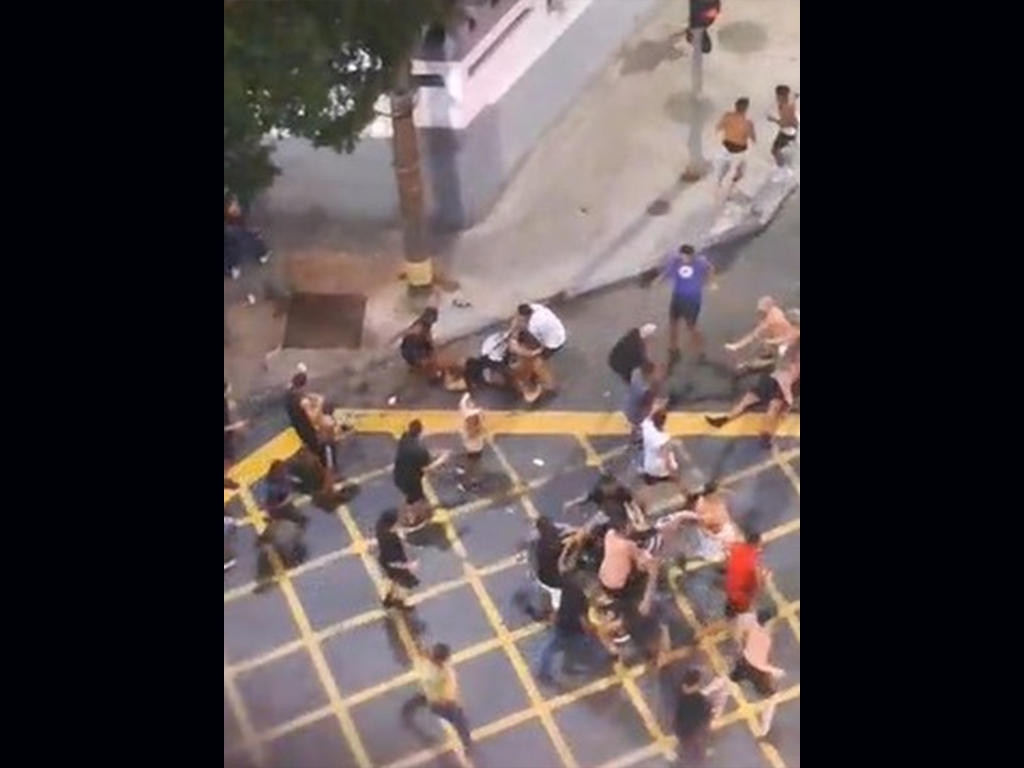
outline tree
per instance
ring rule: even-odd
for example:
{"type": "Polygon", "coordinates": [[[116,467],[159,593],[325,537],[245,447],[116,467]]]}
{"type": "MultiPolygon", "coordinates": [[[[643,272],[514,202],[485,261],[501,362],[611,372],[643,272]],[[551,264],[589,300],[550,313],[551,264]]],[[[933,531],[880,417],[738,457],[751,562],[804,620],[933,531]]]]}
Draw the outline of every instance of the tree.
{"type": "Polygon", "coordinates": [[[225,2],[225,183],[242,197],[250,197],[270,183],[276,171],[262,139],[273,131],[284,131],[310,140],[314,145],[351,153],[365,127],[377,117],[376,104],[382,95],[391,93],[396,169],[407,262],[422,263],[422,182],[419,169],[419,152],[412,118],[411,59],[429,26],[453,21],[460,15],[458,0],[235,0],[225,2]]]}

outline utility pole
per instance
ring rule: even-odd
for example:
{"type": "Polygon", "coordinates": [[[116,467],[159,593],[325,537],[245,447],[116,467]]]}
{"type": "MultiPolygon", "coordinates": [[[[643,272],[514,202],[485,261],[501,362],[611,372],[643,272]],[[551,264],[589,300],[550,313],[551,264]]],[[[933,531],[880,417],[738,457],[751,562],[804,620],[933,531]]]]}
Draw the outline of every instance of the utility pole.
{"type": "Polygon", "coordinates": [[[409,296],[419,298],[431,293],[434,281],[432,260],[425,247],[424,228],[424,188],[417,132],[414,117],[416,98],[412,82],[412,62],[407,58],[399,68],[396,84],[390,95],[393,159],[402,229],[404,272],[409,296]]]}
{"type": "Polygon", "coordinates": [[[703,120],[701,118],[703,86],[703,36],[708,33],[703,27],[691,28],[691,83],[690,104],[691,126],[688,138],[688,161],[682,177],[683,181],[694,182],[703,177],[707,164],[703,156],[702,139],[703,120]]]}

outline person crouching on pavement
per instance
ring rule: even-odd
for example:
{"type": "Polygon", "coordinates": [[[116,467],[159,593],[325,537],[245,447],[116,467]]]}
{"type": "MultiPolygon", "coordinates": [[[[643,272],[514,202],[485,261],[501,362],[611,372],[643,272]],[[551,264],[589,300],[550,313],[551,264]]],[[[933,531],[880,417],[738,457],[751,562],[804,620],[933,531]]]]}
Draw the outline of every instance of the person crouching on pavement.
{"type": "Polygon", "coordinates": [[[532,304],[524,303],[519,306],[510,328],[510,349],[518,359],[532,361],[530,367],[542,387],[549,391],[557,391],[558,385],[547,361],[554,357],[564,346],[567,339],[566,327],[551,309],[541,304],[532,304]],[[520,331],[525,331],[537,342],[536,346],[522,343],[523,336],[520,331]]]}
{"type": "Polygon", "coordinates": [[[461,475],[458,485],[459,489],[464,492],[476,489],[479,485],[480,466],[485,445],[486,437],[483,421],[483,411],[477,404],[471,392],[466,392],[460,399],[459,407],[462,425],[460,432],[463,449],[462,465],[457,468],[457,472],[461,475]]]}
{"type": "Polygon", "coordinates": [[[608,362],[609,366],[628,387],[630,383],[633,372],[643,364],[652,360],[649,347],[649,341],[657,330],[657,326],[651,322],[631,329],[618,340],[609,353],[608,362]]]}
{"type": "Polygon", "coordinates": [[[286,409],[290,424],[306,448],[317,456],[324,469],[323,484],[319,493],[325,498],[331,497],[336,489],[342,482],[339,472],[337,444],[351,428],[333,415],[333,408],[329,406],[322,395],[307,391],[308,379],[304,366],[300,365],[298,372],[293,376],[286,399],[286,409]]]}
{"type": "Polygon", "coordinates": [[[798,335],[795,341],[788,347],[783,357],[771,372],[762,373],[755,384],[726,414],[719,416],[704,416],[710,426],[720,428],[761,403],[767,404],[764,423],[760,435],[763,446],[767,448],[771,446],[774,437],[793,404],[798,391],[800,376],[800,341],[798,335]]]}
{"type": "Polygon", "coordinates": [[[433,337],[433,327],[439,318],[438,309],[428,306],[412,324],[401,333],[400,354],[410,369],[419,373],[431,384],[441,383],[448,391],[463,391],[465,387],[463,367],[458,361],[448,358],[437,350],[433,337]]]}

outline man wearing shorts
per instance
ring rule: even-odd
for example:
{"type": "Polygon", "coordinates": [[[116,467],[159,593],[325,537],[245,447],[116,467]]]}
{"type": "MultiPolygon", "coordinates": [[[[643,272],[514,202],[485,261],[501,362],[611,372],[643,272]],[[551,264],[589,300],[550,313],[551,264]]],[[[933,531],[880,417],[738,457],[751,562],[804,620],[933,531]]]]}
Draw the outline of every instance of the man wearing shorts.
{"type": "Polygon", "coordinates": [[[792,406],[798,390],[800,378],[800,345],[798,336],[773,371],[762,373],[753,388],[745,394],[727,414],[720,416],[705,416],[705,420],[711,427],[720,428],[738,417],[756,405],[763,403],[767,403],[766,422],[760,434],[761,441],[765,448],[770,447],[774,436],[782,422],[785,415],[792,406]]]}
{"type": "Polygon", "coordinates": [[[777,704],[776,682],[785,674],[784,670],[771,664],[769,660],[772,644],[767,615],[744,614],[739,630],[739,644],[741,652],[729,679],[738,684],[747,681],[751,683],[758,694],[768,699],[761,714],[760,730],[757,734],[758,738],[764,738],[769,733],[777,704]]]}
{"type": "Polygon", "coordinates": [[[713,289],[714,270],[709,260],[703,255],[697,255],[692,245],[681,245],[677,253],[668,255],[665,268],[658,278],[672,277],[672,292],[670,304],[669,349],[671,362],[676,362],[680,357],[679,328],[680,321],[685,323],[693,349],[698,355],[702,355],[703,339],[698,327],[698,321],[702,304],[703,293],[706,286],[713,289]]]}
{"type": "Polygon", "coordinates": [[[786,85],[780,85],[775,88],[776,105],[778,110],[778,116],[770,115],[768,119],[779,126],[779,131],[774,140],[771,149],[771,153],[778,167],[783,169],[786,165],[784,153],[786,148],[796,140],[799,126],[799,120],[796,101],[798,95],[791,97],[791,88],[786,85]]]}
{"type": "Polygon", "coordinates": [[[726,562],[725,585],[726,600],[725,615],[730,619],[753,611],[761,589],[762,570],[759,562],[762,545],[760,533],[750,532],[745,536],[745,541],[732,544],[729,549],[726,562]]]}
{"type": "Polygon", "coordinates": [[[423,483],[425,473],[443,463],[447,458],[447,452],[443,452],[435,460],[421,441],[423,424],[417,419],[410,422],[406,431],[399,439],[393,469],[393,480],[396,487],[403,495],[405,504],[402,515],[402,526],[408,529],[420,528],[430,520],[430,510],[423,483]]]}
{"type": "Polygon", "coordinates": [[[733,111],[724,113],[716,127],[716,131],[722,134],[723,154],[719,161],[719,169],[717,175],[718,192],[716,196],[718,200],[727,200],[734,187],[743,177],[746,167],[746,156],[750,143],[756,142],[756,134],[754,126],[748,115],[750,101],[744,97],[736,100],[733,111]]]}
{"type": "Polygon", "coordinates": [[[417,563],[409,560],[400,536],[395,531],[398,521],[397,510],[389,509],[384,511],[378,519],[375,530],[378,553],[378,562],[387,580],[387,590],[382,600],[383,607],[407,610],[408,606],[405,601],[409,591],[419,585],[419,581],[415,574],[417,563]]]}

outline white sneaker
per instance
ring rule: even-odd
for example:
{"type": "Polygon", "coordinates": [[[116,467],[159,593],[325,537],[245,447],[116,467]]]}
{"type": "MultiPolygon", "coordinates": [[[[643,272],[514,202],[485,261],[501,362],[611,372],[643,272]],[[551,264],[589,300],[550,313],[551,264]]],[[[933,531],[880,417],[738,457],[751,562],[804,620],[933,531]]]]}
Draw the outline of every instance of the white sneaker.
{"type": "Polygon", "coordinates": [[[237,267],[233,267],[230,271],[230,275],[232,280],[238,280],[241,275],[241,270],[237,267]]]}
{"type": "Polygon", "coordinates": [[[236,566],[237,562],[236,559],[231,559],[224,562],[224,571],[227,571],[236,566]]]}
{"type": "Polygon", "coordinates": [[[258,260],[260,264],[266,264],[269,260],[272,255],[272,251],[267,251],[264,255],[260,256],[258,260]]]}
{"type": "Polygon", "coordinates": [[[246,303],[250,306],[254,306],[256,302],[256,298],[252,293],[246,295],[246,303]]]}

